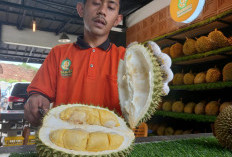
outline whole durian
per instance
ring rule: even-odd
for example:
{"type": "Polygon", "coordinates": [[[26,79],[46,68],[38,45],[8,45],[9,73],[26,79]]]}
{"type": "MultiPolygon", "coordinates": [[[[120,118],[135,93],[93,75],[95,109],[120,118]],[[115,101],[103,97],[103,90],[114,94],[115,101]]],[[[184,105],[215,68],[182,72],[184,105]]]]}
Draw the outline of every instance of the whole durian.
{"type": "Polygon", "coordinates": [[[205,36],[201,36],[201,37],[197,39],[195,44],[196,50],[200,53],[206,52],[212,50],[213,48],[213,44],[211,40],[207,37],[205,36]]]}
{"type": "Polygon", "coordinates": [[[212,68],[208,69],[208,70],[206,74],[206,82],[209,83],[215,82],[219,81],[221,77],[221,73],[219,69],[217,68],[212,68]]]}
{"type": "Polygon", "coordinates": [[[196,104],[194,109],[194,113],[199,115],[200,114],[204,114],[205,112],[205,106],[206,102],[204,101],[202,101],[196,104]]]}
{"type": "Polygon", "coordinates": [[[161,52],[165,53],[170,56],[170,47],[167,47],[161,50],[163,51],[161,52]]]}
{"type": "Polygon", "coordinates": [[[197,74],[194,79],[194,84],[196,84],[205,83],[206,81],[206,76],[205,72],[201,72],[197,74]]]}
{"type": "Polygon", "coordinates": [[[214,47],[215,48],[219,48],[229,46],[229,43],[227,37],[226,38],[222,32],[217,30],[216,28],[215,30],[209,33],[208,38],[211,40],[214,47]]]}
{"type": "Polygon", "coordinates": [[[171,58],[175,58],[183,56],[183,45],[179,43],[175,43],[177,44],[172,45],[170,49],[170,54],[171,58]]]}
{"type": "Polygon", "coordinates": [[[167,127],[166,129],[165,127],[164,135],[169,136],[169,135],[173,135],[174,133],[174,129],[171,127],[167,127]]]}
{"type": "Polygon", "coordinates": [[[163,81],[161,71],[161,67],[149,49],[148,49],[142,45],[134,43],[126,51],[124,60],[120,60],[118,71],[118,85],[119,97],[122,115],[125,119],[120,117],[112,111],[101,107],[86,105],[88,104],[77,104],[61,105],[50,110],[42,120],[42,125],[38,133],[38,139],[36,144],[36,148],[39,156],[53,157],[70,156],[75,157],[84,156],[88,157],[95,156],[125,156],[129,153],[135,137],[132,129],[150,118],[161,101],[163,81]]]}
{"type": "Polygon", "coordinates": [[[225,102],[221,104],[219,110],[219,112],[222,112],[226,107],[231,106],[232,106],[232,102],[225,102]]]}
{"type": "Polygon", "coordinates": [[[186,104],[184,108],[184,112],[186,113],[190,113],[190,114],[194,112],[194,108],[196,104],[197,103],[191,102],[190,102],[186,104]]]}
{"type": "Polygon", "coordinates": [[[218,101],[211,101],[206,105],[205,110],[205,114],[208,115],[218,115],[219,109],[220,104],[219,103],[218,101]]]}
{"type": "Polygon", "coordinates": [[[172,79],[172,84],[175,85],[182,85],[184,80],[184,74],[182,73],[176,73],[174,76],[173,81],[172,79]]]}
{"type": "Polygon", "coordinates": [[[172,102],[170,101],[165,101],[162,106],[162,110],[167,111],[171,111],[172,109],[172,102]]]}
{"type": "Polygon", "coordinates": [[[196,47],[195,48],[196,41],[193,39],[191,39],[187,38],[183,46],[183,53],[186,55],[191,55],[197,52],[196,47]]]}
{"type": "Polygon", "coordinates": [[[215,121],[214,127],[214,131],[215,135],[219,142],[222,146],[227,148],[231,150],[232,151],[232,120],[232,106],[228,106],[230,107],[225,108],[217,117],[215,121]]]}
{"type": "Polygon", "coordinates": [[[183,80],[184,84],[189,85],[194,83],[194,79],[195,77],[193,73],[191,72],[188,73],[187,72],[184,76],[183,80]]]}
{"type": "Polygon", "coordinates": [[[184,103],[181,101],[177,101],[173,103],[172,106],[172,111],[175,112],[183,112],[184,108],[184,103]]]}
{"type": "Polygon", "coordinates": [[[223,69],[223,73],[222,71],[223,75],[223,81],[232,81],[232,62],[231,62],[227,64],[226,64],[223,69]]]}

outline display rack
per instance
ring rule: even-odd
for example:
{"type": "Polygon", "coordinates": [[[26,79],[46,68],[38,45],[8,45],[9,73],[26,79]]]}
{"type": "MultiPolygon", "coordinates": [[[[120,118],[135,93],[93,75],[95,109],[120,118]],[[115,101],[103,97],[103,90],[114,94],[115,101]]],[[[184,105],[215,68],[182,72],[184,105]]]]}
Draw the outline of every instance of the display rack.
{"type": "MultiPolygon", "coordinates": [[[[204,35],[208,35],[208,33],[216,29],[225,31],[225,32],[229,31],[231,34],[232,22],[232,9],[224,12],[218,15],[196,23],[190,25],[186,27],[160,36],[150,40],[155,42],[162,48],[169,47],[177,42],[184,44],[186,37],[191,38],[197,38],[204,35]]],[[[216,64],[220,62],[220,64],[224,64],[232,61],[232,46],[227,46],[229,47],[225,47],[202,53],[193,54],[193,55],[184,56],[172,59],[172,70],[176,72],[181,72],[181,70],[185,69],[185,71],[189,71],[192,67],[197,68],[194,66],[198,65],[198,67],[203,66],[208,68],[209,64],[208,63],[216,64]]],[[[176,94],[178,92],[177,97],[175,101],[182,99],[179,95],[187,96],[183,94],[180,93],[199,91],[201,95],[204,91],[206,94],[204,95],[210,94],[209,90],[210,91],[217,91],[219,88],[221,91],[226,88],[227,93],[232,87],[232,81],[222,82],[206,83],[187,85],[170,85],[170,89],[172,94],[176,94]]],[[[184,120],[185,121],[195,121],[195,123],[214,123],[216,116],[200,115],[193,114],[172,112],[163,111],[157,110],[155,116],[156,117],[164,117],[184,120]]],[[[214,96],[209,98],[214,99],[214,96]]],[[[147,40],[143,43],[146,44],[147,40]]],[[[201,70],[200,68],[195,71],[201,70]]],[[[173,95],[169,97],[173,97],[173,95]]]]}

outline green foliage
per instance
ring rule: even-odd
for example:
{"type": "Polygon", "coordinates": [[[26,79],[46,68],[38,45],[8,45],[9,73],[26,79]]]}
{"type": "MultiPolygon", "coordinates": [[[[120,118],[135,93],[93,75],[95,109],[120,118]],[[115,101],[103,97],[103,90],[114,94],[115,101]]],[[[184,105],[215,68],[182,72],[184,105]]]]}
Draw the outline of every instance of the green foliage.
{"type": "Polygon", "coordinates": [[[206,138],[202,138],[183,140],[169,141],[154,143],[139,144],[135,145],[134,150],[130,155],[130,157],[230,157],[232,156],[232,152],[226,149],[222,148],[215,138],[213,137],[208,137],[206,138]]]}
{"type": "Polygon", "coordinates": [[[187,120],[193,120],[199,122],[214,122],[216,118],[216,116],[202,115],[193,114],[185,113],[170,112],[166,111],[156,111],[155,115],[157,115],[165,117],[169,117],[182,119],[187,120]]]}
{"type": "Polygon", "coordinates": [[[9,79],[5,82],[13,83],[16,82],[19,82],[19,80],[9,79]]]}
{"type": "Polygon", "coordinates": [[[170,89],[173,90],[183,90],[196,91],[201,90],[216,89],[222,89],[228,87],[232,87],[232,81],[226,81],[228,82],[223,82],[207,83],[198,84],[186,85],[176,85],[170,86],[170,89]]]}
{"type": "MultiPolygon", "coordinates": [[[[228,150],[221,147],[221,146],[215,138],[216,137],[204,137],[202,138],[189,139],[183,140],[169,141],[157,142],[153,143],[135,144],[134,148],[129,157],[230,157],[232,156],[232,152],[228,150]]],[[[19,153],[15,153],[10,155],[10,157],[38,157],[37,153],[25,153],[21,154],[19,153]]]]}
{"type": "Polygon", "coordinates": [[[20,66],[24,68],[29,70],[33,70],[37,72],[38,70],[38,68],[33,67],[29,65],[26,63],[22,63],[20,66]]]}

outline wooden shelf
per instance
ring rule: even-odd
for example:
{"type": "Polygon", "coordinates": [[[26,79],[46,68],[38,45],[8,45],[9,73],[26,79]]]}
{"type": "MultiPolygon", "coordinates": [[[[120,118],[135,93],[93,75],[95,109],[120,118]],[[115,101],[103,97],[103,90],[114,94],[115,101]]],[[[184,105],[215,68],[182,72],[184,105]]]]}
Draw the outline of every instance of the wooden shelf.
{"type": "MultiPolygon", "coordinates": [[[[170,46],[176,42],[181,42],[182,40],[182,44],[186,39],[186,37],[190,38],[194,38],[199,36],[206,35],[210,32],[214,30],[215,28],[220,29],[225,28],[232,25],[232,9],[229,10],[224,12],[213,17],[207,19],[190,25],[184,28],[176,30],[176,31],[165,34],[150,40],[154,41],[155,42],[162,48],[169,46],[170,46]]],[[[144,42],[144,43],[145,44],[147,41],[144,42]]]]}
{"type": "Polygon", "coordinates": [[[203,53],[194,54],[194,55],[185,56],[173,59],[172,58],[172,62],[173,64],[182,65],[193,64],[205,62],[210,61],[224,59],[231,55],[232,58],[232,46],[228,46],[230,47],[225,47],[218,49],[203,53]]]}
{"type": "Polygon", "coordinates": [[[219,89],[232,87],[232,81],[226,81],[228,82],[223,82],[207,83],[198,84],[186,85],[174,85],[170,86],[170,89],[173,90],[182,90],[195,91],[204,90],[219,89]]]}
{"type": "Polygon", "coordinates": [[[155,116],[159,116],[168,117],[176,118],[180,119],[189,120],[191,121],[192,120],[199,122],[212,122],[213,124],[214,120],[215,122],[216,116],[203,115],[191,114],[187,113],[183,113],[171,112],[158,110],[158,111],[155,112],[155,116]]]}

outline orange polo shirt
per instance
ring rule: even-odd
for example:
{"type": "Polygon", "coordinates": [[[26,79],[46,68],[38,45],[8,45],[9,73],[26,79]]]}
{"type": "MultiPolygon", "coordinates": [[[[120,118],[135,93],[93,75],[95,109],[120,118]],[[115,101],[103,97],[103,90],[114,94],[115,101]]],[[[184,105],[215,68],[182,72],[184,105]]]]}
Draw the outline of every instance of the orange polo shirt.
{"type": "Polygon", "coordinates": [[[68,104],[79,103],[91,105],[95,105],[108,108],[111,110],[116,110],[120,115],[121,113],[118,95],[117,78],[117,74],[119,62],[120,59],[124,59],[125,49],[124,47],[118,47],[107,40],[101,45],[95,48],[91,48],[88,44],[84,42],[83,37],[79,37],[76,43],[60,45],[54,47],[48,55],[43,64],[37,73],[27,90],[30,95],[38,93],[46,97],[56,106],[63,104],[68,104]]]}

